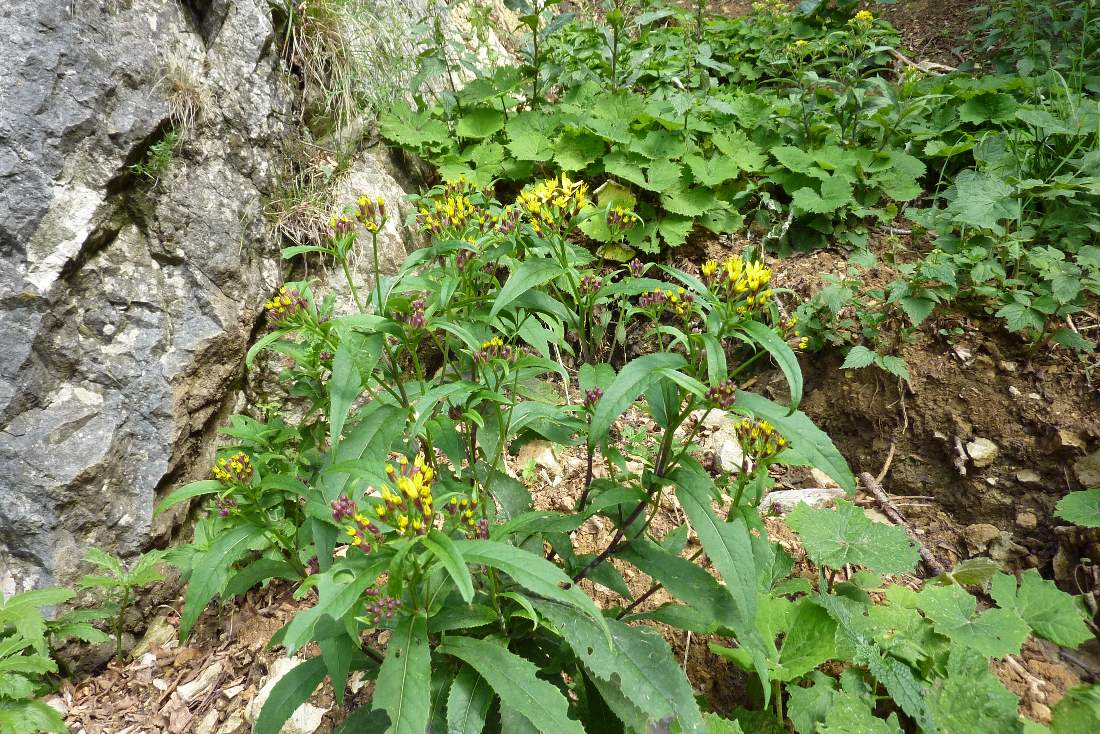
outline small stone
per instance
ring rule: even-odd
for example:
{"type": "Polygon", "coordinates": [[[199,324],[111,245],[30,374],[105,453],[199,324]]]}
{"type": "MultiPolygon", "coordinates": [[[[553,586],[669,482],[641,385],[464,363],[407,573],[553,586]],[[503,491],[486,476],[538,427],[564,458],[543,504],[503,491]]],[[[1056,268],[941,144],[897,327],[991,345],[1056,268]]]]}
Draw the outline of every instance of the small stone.
{"type": "Polygon", "coordinates": [[[874,522],[886,525],[893,525],[893,523],[887,516],[877,509],[871,508],[863,508],[864,515],[874,522]]]}
{"type": "Polygon", "coordinates": [[[59,715],[64,718],[68,715],[68,706],[63,698],[59,695],[54,695],[43,701],[46,705],[58,712],[59,715]]]}
{"type": "Polygon", "coordinates": [[[1016,514],[1016,524],[1022,528],[1030,530],[1036,528],[1038,524],[1038,518],[1036,514],[1029,510],[1023,510],[1016,514]]]}
{"type": "Polygon", "coordinates": [[[1075,463],[1073,468],[1075,475],[1080,483],[1086,488],[1100,487],[1100,451],[1096,451],[1086,456],[1075,463]]]}
{"type": "Polygon", "coordinates": [[[1015,476],[1019,483],[1033,485],[1039,485],[1043,484],[1042,477],[1035,471],[1029,469],[1025,469],[1017,472],[1015,476]]]}
{"type": "Polygon", "coordinates": [[[831,507],[835,504],[836,499],[845,495],[844,490],[838,487],[816,487],[807,489],[781,490],[768,493],[761,502],[759,507],[761,514],[770,514],[787,515],[799,504],[806,504],[815,509],[831,507]]]}
{"type": "Polygon", "coordinates": [[[992,486],[996,486],[997,482],[997,478],[991,476],[985,478],[985,482],[989,485],[992,486]]]}
{"type": "Polygon", "coordinates": [[[1001,531],[996,527],[987,523],[978,523],[967,526],[962,533],[968,546],[976,553],[984,552],[992,542],[1000,539],[1001,531]]]}
{"type": "Polygon", "coordinates": [[[966,451],[975,467],[982,468],[990,466],[996,458],[999,453],[999,447],[987,438],[977,437],[966,444],[966,451]]]}
{"type": "Polygon", "coordinates": [[[824,472],[814,466],[810,471],[816,486],[826,488],[835,488],[840,486],[835,481],[824,472]]]}
{"type": "Polygon", "coordinates": [[[212,708],[198,723],[193,730],[194,734],[215,734],[216,729],[219,722],[220,712],[216,709],[212,708]]]}
{"type": "Polygon", "coordinates": [[[562,467],[554,453],[552,444],[547,441],[534,440],[527,443],[520,449],[517,459],[518,468],[523,471],[531,464],[546,469],[550,474],[556,485],[563,472],[562,467]]]}
{"type": "Polygon", "coordinates": [[[140,641],[130,654],[135,658],[140,658],[156,647],[163,648],[170,641],[174,640],[177,635],[177,631],[173,625],[168,622],[166,615],[160,614],[153,618],[140,641]]]}
{"type": "Polygon", "coordinates": [[[242,684],[229,687],[222,690],[221,695],[228,700],[231,700],[240,694],[246,687],[242,684]]]}
{"type": "Polygon", "coordinates": [[[1019,389],[1014,386],[1009,386],[1008,391],[1011,396],[1017,398],[1022,397],[1022,393],[1019,389]]]}
{"type": "Polygon", "coordinates": [[[224,667],[221,662],[217,660],[214,664],[201,671],[195,679],[179,686],[176,691],[184,702],[188,703],[207,693],[221,675],[224,667]]]}
{"type": "Polygon", "coordinates": [[[1035,392],[1027,393],[1028,398],[1035,401],[1041,401],[1042,399],[1041,395],[1035,392]]]}
{"type": "Polygon", "coordinates": [[[1029,706],[1032,717],[1037,721],[1041,723],[1049,723],[1052,719],[1052,713],[1050,708],[1045,704],[1038,701],[1032,701],[1029,706]]]}
{"type": "MultiPolygon", "coordinates": [[[[276,684],[292,670],[303,662],[300,658],[277,658],[272,665],[270,674],[246,710],[246,718],[255,723],[276,684]]],[[[327,711],[307,702],[298,707],[281,730],[281,734],[311,734],[319,728],[327,711]]]]}
{"type": "Polygon", "coordinates": [[[962,346],[956,346],[953,350],[958,359],[967,364],[973,357],[971,350],[962,346]]]}
{"type": "Polygon", "coordinates": [[[1079,449],[1083,452],[1085,449],[1085,443],[1083,438],[1075,432],[1065,429],[1059,429],[1055,435],[1055,443],[1058,448],[1068,448],[1079,449]]]}
{"type": "Polygon", "coordinates": [[[240,712],[232,712],[218,730],[216,734],[244,734],[247,730],[247,723],[240,712]]]}
{"type": "MultiPolygon", "coordinates": [[[[740,472],[745,459],[744,454],[739,442],[734,438],[727,438],[718,445],[719,447],[715,454],[716,461],[716,465],[719,471],[731,474],[736,474],[740,472]]],[[[748,464],[751,471],[752,464],[751,459],[748,464]]]]}
{"type": "Polygon", "coordinates": [[[1012,361],[1004,360],[1000,362],[1000,367],[1005,371],[1011,373],[1016,373],[1018,368],[1018,364],[1012,361]]]}

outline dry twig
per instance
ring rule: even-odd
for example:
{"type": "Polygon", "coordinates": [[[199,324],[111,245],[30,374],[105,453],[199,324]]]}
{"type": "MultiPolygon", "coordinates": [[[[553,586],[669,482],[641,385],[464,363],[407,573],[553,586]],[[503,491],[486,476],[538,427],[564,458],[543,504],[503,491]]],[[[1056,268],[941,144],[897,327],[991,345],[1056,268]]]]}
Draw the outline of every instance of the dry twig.
{"type": "Polygon", "coordinates": [[[877,479],[868,472],[863,472],[859,476],[865,487],[877,501],[880,507],[890,520],[901,527],[918,547],[918,551],[923,562],[929,573],[934,576],[942,574],[947,570],[940,564],[924,544],[918,539],[907,520],[886,493],[877,479]]]}

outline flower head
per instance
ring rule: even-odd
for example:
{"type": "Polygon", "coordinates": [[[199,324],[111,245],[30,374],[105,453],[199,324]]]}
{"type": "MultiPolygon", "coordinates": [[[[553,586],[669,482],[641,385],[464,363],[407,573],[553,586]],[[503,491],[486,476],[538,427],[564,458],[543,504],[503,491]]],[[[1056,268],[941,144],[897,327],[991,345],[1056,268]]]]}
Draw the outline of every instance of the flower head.
{"type": "Polygon", "coordinates": [[[291,319],[308,308],[308,303],[298,290],[282,286],[278,293],[264,304],[268,318],[275,322],[283,322],[291,319]]]}
{"type": "Polygon", "coordinates": [[[758,461],[769,459],[789,447],[789,442],[767,420],[746,418],[740,421],[735,427],[735,432],[744,454],[758,461]]]}
{"type": "Polygon", "coordinates": [[[237,484],[246,484],[250,482],[254,474],[254,470],[249,456],[242,452],[238,452],[229,457],[223,457],[216,462],[212,470],[213,476],[224,484],[228,485],[237,484]]]}

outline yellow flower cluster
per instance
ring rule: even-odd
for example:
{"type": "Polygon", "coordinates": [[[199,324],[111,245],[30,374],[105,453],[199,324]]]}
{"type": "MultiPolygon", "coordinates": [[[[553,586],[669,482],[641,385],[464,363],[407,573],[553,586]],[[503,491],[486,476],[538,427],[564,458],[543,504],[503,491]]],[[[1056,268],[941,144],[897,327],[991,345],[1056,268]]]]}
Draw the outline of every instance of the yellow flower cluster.
{"type": "Polygon", "coordinates": [[[242,452],[238,452],[230,457],[224,457],[218,460],[212,469],[212,473],[215,478],[225,484],[239,483],[244,484],[249,482],[254,474],[254,470],[248,455],[242,452]]]}
{"type": "Polygon", "coordinates": [[[481,220],[486,220],[487,215],[473,204],[469,196],[464,194],[457,194],[433,201],[431,209],[425,206],[420,207],[418,218],[421,227],[424,231],[438,234],[446,230],[464,232],[469,224],[481,220]]]}
{"type": "Polygon", "coordinates": [[[577,214],[588,205],[587,190],[587,183],[571,181],[564,173],[560,179],[548,179],[524,190],[516,200],[516,205],[528,215],[532,228],[537,234],[544,229],[555,231],[570,223],[577,214]]]}
{"type": "Polygon", "coordinates": [[[402,535],[410,535],[424,534],[431,528],[434,516],[432,490],[434,475],[432,468],[426,465],[423,454],[417,454],[411,466],[406,456],[399,457],[397,469],[393,464],[386,464],[385,471],[393,487],[382,487],[380,494],[384,504],[375,505],[375,512],[380,519],[394,527],[402,535]]]}
{"type": "Polygon", "coordinates": [[[777,432],[775,428],[766,420],[755,420],[746,418],[740,421],[735,427],[735,431],[744,454],[758,461],[769,459],[789,446],[787,439],[777,432]]]}
{"type": "Polygon", "coordinates": [[[809,342],[808,337],[802,336],[800,331],[797,328],[799,321],[798,315],[792,315],[783,322],[782,329],[783,338],[787,341],[793,341],[794,345],[799,349],[806,349],[809,342]]]}
{"type": "Polygon", "coordinates": [[[744,301],[738,308],[739,313],[746,314],[754,308],[765,304],[771,295],[771,290],[767,288],[772,276],[772,271],[762,263],[753,261],[747,262],[739,256],[732,256],[720,265],[716,260],[707,260],[702,267],[703,282],[718,293],[723,294],[729,302],[744,301]]]}
{"type": "Polygon", "coordinates": [[[761,0],[752,4],[752,8],[755,13],[775,16],[782,15],[790,10],[783,0],[761,0]]]}
{"type": "Polygon", "coordinates": [[[874,21],[874,17],[872,13],[866,10],[859,10],[848,22],[849,24],[856,28],[865,30],[870,28],[874,21]]]}
{"type": "Polygon", "coordinates": [[[378,231],[385,224],[386,218],[386,210],[383,196],[378,196],[373,200],[366,196],[361,196],[357,199],[358,211],[358,218],[367,230],[373,233],[378,231]]]}
{"type": "Polygon", "coordinates": [[[268,317],[274,321],[282,321],[292,317],[301,311],[307,308],[308,304],[299,291],[295,289],[289,289],[284,285],[274,297],[264,303],[264,307],[267,312],[268,317]]]}

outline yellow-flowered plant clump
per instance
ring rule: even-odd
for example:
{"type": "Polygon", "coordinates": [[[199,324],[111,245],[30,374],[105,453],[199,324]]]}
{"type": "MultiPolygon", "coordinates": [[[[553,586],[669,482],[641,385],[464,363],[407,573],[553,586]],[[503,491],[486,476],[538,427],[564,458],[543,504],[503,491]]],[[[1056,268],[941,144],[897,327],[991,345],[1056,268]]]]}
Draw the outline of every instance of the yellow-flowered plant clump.
{"type": "Polygon", "coordinates": [[[768,287],[773,271],[762,263],[753,261],[745,261],[740,255],[727,258],[721,265],[715,260],[707,260],[702,267],[703,282],[730,303],[738,303],[737,310],[739,314],[746,315],[754,309],[765,305],[772,293],[768,287]]]}
{"type": "Polygon", "coordinates": [[[581,211],[589,205],[587,194],[589,188],[585,182],[572,181],[563,173],[561,178],[547,179],[522,191],[516,201],[516,205],[526,214],[533,230],[537,233],[548,231],[559,231],[568,226],[581,211]]]}
{"type": "Polygon", "coordinates": [[[686,322],[695,314],[695,301],[694,296],[681,287],[674,289],[657,289],[644,293],[639,299],[639,307],[650,311],[654,319],[666,311],[669,311],[686,322]]]}
{"type": "Polygon", "coordinates": [[[763,461],[771,458],[790,446],[788,442],[768,421],[762,419],[758,420],[745,418],[734,427],[740,445],[745,455],[752,458],[756,461],[763,461]]]}
{"type": "Polygon", "coordinates": [[[434,515],[432,488],[434,469],[426,465],[423,454],[417,454],[411,465],[406,456],[399,456],[396,468],[391,462],[386,465],[385,470],[391,485],[381,487],[380,496],[383,502],[375,506],[375,513],[380,519],[396,529],[399,534],[409,536],[425,534],[432,526],[434,515]]]}
{"type": "Polygon", "coordinates": [[[230,456],[219,459],[212,468],[214,478],[227,485],[238,484],[246,484],[250,482],[254,474],[254,470],[249,456],[241,451],[230,456]]]}

